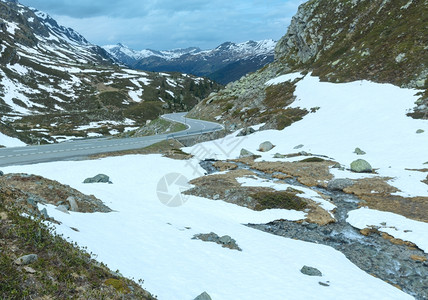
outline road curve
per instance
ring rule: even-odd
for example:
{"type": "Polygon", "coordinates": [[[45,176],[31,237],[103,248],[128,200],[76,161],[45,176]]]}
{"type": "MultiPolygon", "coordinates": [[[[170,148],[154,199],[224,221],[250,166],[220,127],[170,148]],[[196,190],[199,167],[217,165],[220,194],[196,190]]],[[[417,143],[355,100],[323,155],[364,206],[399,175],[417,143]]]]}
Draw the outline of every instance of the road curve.
{"type": "Polygon", "coordinates": [[[172,138],[197,135],[217,131],[224,129],[222,125],[212,122],[186,118],[186,112],[184,113],[176,113],[163,115],[162,118],[173,121],[185,124],[188,128],[182,131],[169,134],[163,134],[143,137],[131,138],[122,138],[118,139],[112,138],[104,138],[76,140],[54,144],[36,146],[32,146],[5,148],[0,149],[0,167],[29,164],[54,161],[76,159],[82,159],[90,155],[118,151],[137,149],[149,146],[158,142],[172,138]]]}

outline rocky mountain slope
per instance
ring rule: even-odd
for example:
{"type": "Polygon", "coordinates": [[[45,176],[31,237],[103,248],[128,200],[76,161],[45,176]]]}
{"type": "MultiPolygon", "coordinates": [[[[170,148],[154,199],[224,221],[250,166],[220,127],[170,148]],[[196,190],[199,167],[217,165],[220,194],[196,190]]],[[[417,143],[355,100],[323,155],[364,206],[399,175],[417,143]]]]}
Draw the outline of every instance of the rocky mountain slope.
{"type": "Polygon", "coordinates": [[[226,42],[211,50],[202,50],[195,47],[165,51],[146,50],[138,51],[133,50],[121,44],[104,46],[104,49],[120,62],[132,68],[153,71],[172,71],[188,73],[200,76],[206,76],[220,83],[226,84],[232,81],[237,80],[247,73],[255,71],[267,64],[273,61],[274,54],[274,50],[276,42],[272,40],[264,40],[260,41],[249,41],[242,43],[236,43],[226,42]]]}
{"type": "Polygon", "coordinates": [[[160,73],[142,72],[121,68],[114,64],[109,54],[103,49],[90,43],[82,36],[72,29],[58,25],[56,21],[46,14],[35,9],[26,7],[15,1],[0,0],[0,132],[12,136],[18,137],[26,143],[43,143],[59,141],[68,138],[107,135],[123,131],[126,127],[141,125],[165,112],[187,110],[219,87],[216,83],[204,78],[176,73],[160,73]]]}
{"type": "Polygon", "coordinates": [[[419,89],[419,99],[410,115],[416,118],[428,118],[428,95],[427,91],[428,59],[427,51],[428,39],[426,32],[428,5],[426,0],[394,1],[368,0],[340,1],[312,0],[300,6],[289,27],[287,33],[278,43],[275,49],[275,61],[257,72],[230,84],[223,90],[205,100],[192,111],[191,115],[211,119],[215,118],[234,128],[264,122],[267,128],[282,128],[301,118],[309,110],[290,109],[286,107],[294,101],[293,93],[296,81],[282,83],[278,85],[265,85],[269,80],[283,74],[297,71],[305,73],[310,72],[320,77],[322,81],[337,82],[346,82],[358,80],[369,80],[381,83],[391,83],[398,86],[419,89]]]}

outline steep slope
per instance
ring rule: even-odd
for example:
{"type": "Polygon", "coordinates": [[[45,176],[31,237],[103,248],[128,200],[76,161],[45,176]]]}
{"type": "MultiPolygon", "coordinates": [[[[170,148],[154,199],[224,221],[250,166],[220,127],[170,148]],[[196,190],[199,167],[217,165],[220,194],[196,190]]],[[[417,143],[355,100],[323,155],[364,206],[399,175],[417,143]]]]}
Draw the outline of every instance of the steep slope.
{"type": "Polygon", "coordinates": [[[191,115],[211,119],[216,116],[231,128],[266,122],[266,128],[282,128],[301,118],[309,110],[286,109],[294,100],[295,82],[284,82],[278,85],[265,85],[267,81],[280,75],[296,71],[303,72],[311,72],[325,81],[336,82],[346,82],[364,79],[382,83],[390,83],[400,86],[420,89],[420,99],[416,102],[414,111],[409,113],[414,117],[428,118],[427,74],[428,57],[427,52],[428,38],[426,31],[428,4],[427,0],[397,1],[379,0],[339,1],[311,0],[300,6],[289,27],[287,33],[278,43],[275,50],[275,61],[257,72],[228,85],[225,89],[205,100],[192,111],[191,115]]]}
{"type": "Polygon", "coordinates": [[[189,109],[219,86],[213,82],[199,77],[174,73],[173,74],[142,72],[120,68],[112,63],[112,59],[105,50],[88,42],[85,38],[73,30],[62,26],[46,14],[35,9],[26,7],[14,1],[1,0],[0,5],[0,131],[7,135],[17,137],[27,143],[46,142],[53,142],[69,137],[78,137],[95,136],[123,131],[126,126],[142,124],[164,112],[189,109]]]}
{"type": "Polygon", "coordinates": [[[113,46],[104,46],[104,48],[116,59],[129,67],[137,69],[162,72],[167,71],[185,72],[199,76],[206,76],[222,84],[226,84],[239,78],[248,73],[256,70],[273,61],[274,49],[276,42],[272,40],[264,40],[260,41],[249,41],[239,44],[228,42],[224,43],[214,49],[208,50],[204,50],[194,47],[183,49],[179,49],[168,51],[160,51],[148,50],[136,51],[120,44],[113,46]]]}

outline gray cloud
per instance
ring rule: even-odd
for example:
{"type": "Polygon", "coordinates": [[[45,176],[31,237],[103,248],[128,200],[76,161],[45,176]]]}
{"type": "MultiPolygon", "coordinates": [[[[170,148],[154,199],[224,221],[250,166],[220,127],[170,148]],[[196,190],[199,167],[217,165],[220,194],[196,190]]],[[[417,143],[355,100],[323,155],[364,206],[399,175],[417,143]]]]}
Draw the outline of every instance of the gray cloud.
{"type": "Polygon", "coordinates": [[[252,39],[257,40],[270,38],[278,39],[285,34],[287,26],[302,0],[213,0],[209,1],[193,0],[146,0],[142,1],[130,0],[118,0],[114,1],[106,0],[21,0],[22,4],[31,6],[48,13],[61,24],[73,28],[82,34],[91,42],[102,45],[121,42],[135,49],[152,48],[157,50],[194,46],[198,46],[205,49],[214,47],[225,41],[240,42],[252,39]]]}

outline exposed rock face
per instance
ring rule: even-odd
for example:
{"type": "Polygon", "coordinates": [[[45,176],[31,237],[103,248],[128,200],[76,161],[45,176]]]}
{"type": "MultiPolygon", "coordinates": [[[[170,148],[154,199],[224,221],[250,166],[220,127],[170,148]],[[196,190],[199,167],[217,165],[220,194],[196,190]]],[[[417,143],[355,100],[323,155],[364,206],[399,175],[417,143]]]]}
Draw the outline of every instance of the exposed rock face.
{"type": "Polygon", "coordinates": [[[264,85],[267,81],[280,75],[292,72],[310,72],[325,81],[334,82],[346,82],[364,79],[384,83],[390,83],[403,87],[410,87],[425,90],[415,104],[414,112],[408,114],[415,118],[428,118],[428,83],[426,79],[428,75],[428,61],[426,53],[428,41],[425,25],[426,0],[413,0],[404,5],[401,1],[367,0],[342,1],[314,0],[302,4],[293,18],[286,34],[277,44],[275,51],[275,61],[258,71],[227,85],[225,89],[202,101],[191,111],[190,115],[211,119],[215,117],[230,130],[260,123],[267,123],[262,129],[281,129],[301,119],[306,112],[286,109],[294,100],[295,81],[271,86],[264,85]]]}

